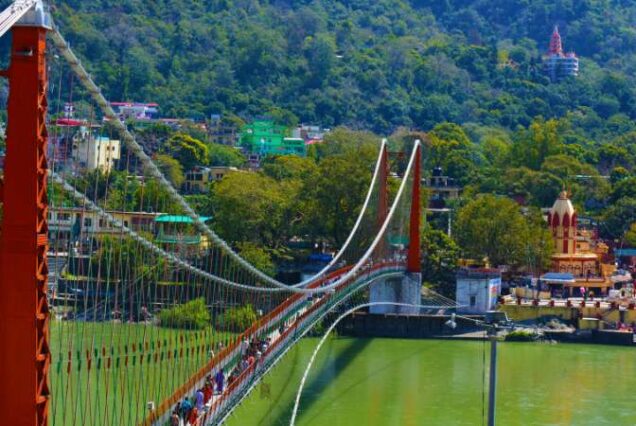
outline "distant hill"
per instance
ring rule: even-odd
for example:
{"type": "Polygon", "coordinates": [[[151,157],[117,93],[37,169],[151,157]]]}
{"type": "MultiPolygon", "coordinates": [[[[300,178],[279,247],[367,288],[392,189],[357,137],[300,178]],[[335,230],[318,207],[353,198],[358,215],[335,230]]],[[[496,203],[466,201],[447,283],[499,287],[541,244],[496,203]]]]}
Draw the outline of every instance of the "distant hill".
{"type": "Polygon", "coordinates": [[[341,124],[388,134],[400,125],[427,130],[442,121],[507,127],[527,126],[535,116],[560,117],[569,113],[579,118],[575,124],[585,130],[588,137],[602,137],[594,123],[617,122],[617,126],[636,117],[636,97],[634,79],[636,68],[636,2],[629,0],[324,0],[307,1],[291,0],[156,0],[58,0],[54,16],[64,33],[111,99],[159,102],[163,116],[202,118],[214,113],[235,114],[245,118],[268,115],[290,124],[300,121],[332,126],[341,124]],[[541,71],[540,59],[555,24],[559,25],[566,49],[574,51],[581,57],[581,77],[558,84],[549,84],[541,71]]]}

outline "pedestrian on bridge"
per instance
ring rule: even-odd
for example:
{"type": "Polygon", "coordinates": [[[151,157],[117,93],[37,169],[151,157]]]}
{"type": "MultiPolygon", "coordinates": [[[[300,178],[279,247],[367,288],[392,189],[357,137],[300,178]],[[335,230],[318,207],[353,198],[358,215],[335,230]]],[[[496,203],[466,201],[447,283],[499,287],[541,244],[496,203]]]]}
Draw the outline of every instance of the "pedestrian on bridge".
{"type": "Polygon", "coordinates": [[[241,355],[245,355],[247,352],[250,345],[248,340],[245,336],[241,342],[241,355]]]}
{"type": "Polygon", "coordinates": [[[198,389],[195,395],[196,397],[196,407],[198,411],[203,411],[204,403],[204,393],[202,389],[198,389]]]}
{"type": "Polygon", "coordinates": [[[218,393],[222,393],[224,389],[224,382],[225,378],[223,368],[220,368],[216,375],[215,376],[215,382],[217,386],[217,391],[218,393]]]}
{"type": "Polygon", "coordinates": [[[198,424],[198,418],[199,414],[197,409],[195,406],[190,412],[188,419],[188,424],[193,426],[198,424]]]}
{"type": "Polygon", "coordinates": [[[193,408],[193,406],[190,400],[186,397],[181,404],[180,409],[181,413],[181,417],[185,420],[187,420],[188,419],[193,408]]]}

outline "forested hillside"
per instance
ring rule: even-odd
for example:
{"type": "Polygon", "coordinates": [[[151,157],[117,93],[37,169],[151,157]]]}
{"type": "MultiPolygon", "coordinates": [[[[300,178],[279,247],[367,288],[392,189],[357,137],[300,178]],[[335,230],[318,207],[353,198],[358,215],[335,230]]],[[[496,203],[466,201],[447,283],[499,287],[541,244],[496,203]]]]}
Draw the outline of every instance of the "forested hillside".
{"type": "Polygon", "coordinates": [[[400,125],[427,130],[444,121],[514,128],[529,125],[535,116],[554,117],[568,116],[581,137],[597,140],[607,139],[632,128],[629,119],[636,117],[635,68],[636,31],[631,24],[636,20],[636,3],[628,0],[301,0],[156,0],[57,0],[54,14],[64,34],[83,57],[111,100],[158,101],[164,115],[204,119],[212,113],[235,114],[245,119],[268,115],[290,124],[299,121],[331,126],[344,125],[388,134],[400,125]],[[559,25],[566,49],[575,51],[581,58],[581,75],[578,79],[550,85],[541,72],[540,57],[546,49],[554,24],[559,25]]]}
{"type": "MultiPolygon", "coordinates": [[[[598,220],[600,235],[612,244],[636,246],[636,73],[636,3],[632,0],[199,0],[68,0],[56,2],[55,17],[62,31],[112,101],[159,102],[163,116],[202,120],[213,114],[244,120],[267,116],[289,126],[301,122],[336,128],[306,158],[284,157],[266,159],[260,173],[233,173],[210,187],[210,193],[188,197],[200,214],[214,216],[214,228],[242,254],[272,274],[276,265],[289,258],[288,241],[297,236],[338,246],[351,228],[367,182],[380,135],[390,135],[390,143],[407,143],[418,137],[424,141],[425,174],[438,165],[463,188],[463,197],[453,202],[453,240],[445,235],[446,217],[431,217],[423,237],[425,281],[444,287],[453,281],[458,256],[485,259],[531,270],[547,269],[553,243],[538,208],[550,206],[565,187],[581,216],[598,220]],[[580,76],[551,84],[541,66],[555,24],[559,26],[566,52],[576,51],[581,61],[580,76]],[[523,216],[515,201],[529,208],[523,216]]],[[[193,165],[241,165],[245,158],[232,149],[205,141],[206,136],[193,126],[174,131],[164,126],[134,129],[140,139],[176,187],[193,165]]],[[[140,208],[139,196],[120,197],[127,176],[118,172],[105,204],[119,210],[140,208]]],[[[87,183],[105,178],[99,174],[80,178],[87,183]]]]}

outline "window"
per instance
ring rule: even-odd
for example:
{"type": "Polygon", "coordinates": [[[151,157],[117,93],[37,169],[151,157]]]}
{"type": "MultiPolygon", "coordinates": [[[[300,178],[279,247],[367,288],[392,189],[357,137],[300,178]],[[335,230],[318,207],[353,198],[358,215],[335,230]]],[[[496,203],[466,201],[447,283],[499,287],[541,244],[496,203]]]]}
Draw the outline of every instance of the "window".
{"type": "Polygon", "coordinates": [[[124,220],[123,223],[124,227],[128,228],[129,226],[129,222],[126,220],[124,220]]]}
{"type": "Polygon", "coordinates": [[[476,305],[476,296],[472,295],[470,297],[470,305],[471,307],[476,305]]]}
{"type": "Polygon", "coordinates": [[[71,217],[69,213],[57,213],[57,219],[60,221],[70,221],[71,217]]]}
{"type": "Polygon", "coordinates": [[[88,228],[92,227],[92,219],[90,218],[84,218],[84,227],[88,227],[88,228]]]}

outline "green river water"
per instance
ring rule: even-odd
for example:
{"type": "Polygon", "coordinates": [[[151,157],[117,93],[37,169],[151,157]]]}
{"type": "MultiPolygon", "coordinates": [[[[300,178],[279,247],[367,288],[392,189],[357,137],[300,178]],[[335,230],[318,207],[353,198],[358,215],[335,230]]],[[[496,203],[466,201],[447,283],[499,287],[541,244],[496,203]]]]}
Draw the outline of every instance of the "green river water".
{"type": "MultiPolygon", "coordinates": [[[[488,343],[469,341],[335,338],[325,343],[310,375],[302,398],[297,425],[355,426],[361,425],[485,425],[488,372],[488,343]]],[[[636,348],[594,345],[523,343],[501,343],[499,347],[497,425],[636,425],[636,348]]],[[[228,422],[232,426],[251,426],[288,425],[294,397],[303,371],[318,339],[304,340],[287,354],[285,358],[237,409],[228,422]]]]}

